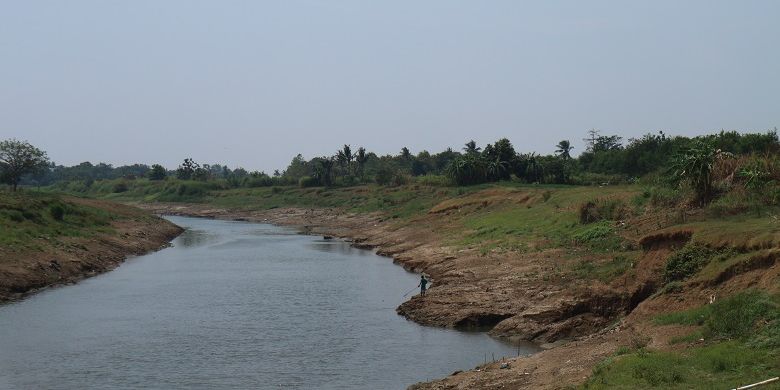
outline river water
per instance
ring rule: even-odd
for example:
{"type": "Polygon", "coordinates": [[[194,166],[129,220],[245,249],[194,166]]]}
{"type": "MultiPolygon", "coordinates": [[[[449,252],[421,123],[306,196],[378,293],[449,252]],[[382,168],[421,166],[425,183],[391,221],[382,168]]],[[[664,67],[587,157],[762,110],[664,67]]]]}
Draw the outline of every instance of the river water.
{"type": "Polygon", "coordinates": [[[132,258],[114,271],[65,287],[53,288],[16,303],[0,306],[0,388],[41,389],[136,389],[252,388],[401,389],[411,384],[448,375],[456,370],[473,368],[487,358],[533,353],[533,346],[506,344],[486,335],[420,326],[397,315],[394,308],[404,300],[403,295],[417,284],[418,276],[367,250],[354,249],[344,242],[297,234],[292,230],[272,225],[176,217],[168,219],[188,229],[170,247],[148,255],[132,258]]]}

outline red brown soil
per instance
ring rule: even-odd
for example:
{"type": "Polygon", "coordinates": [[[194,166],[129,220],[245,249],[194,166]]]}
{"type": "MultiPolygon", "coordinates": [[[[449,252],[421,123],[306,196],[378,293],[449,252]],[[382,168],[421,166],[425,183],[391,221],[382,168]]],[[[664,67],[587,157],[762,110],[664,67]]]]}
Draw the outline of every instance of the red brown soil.
{"type": "Polygon", "coordinates": [[[475,389],[512,388],[557,389],[582,383],[590,374],[594,366],[622,346],[635,347],[639,345],[670,349],[669,340],[688,331],[683,327],[651,325],[649,319],[659,312],[682,309],[706,303],[711,295],[736,291],[751,283],[776,284],[780,274],[774,254],[756,262],[758,266],[730,278],[728,285],[692,285],[682,294],[664,294],[648,299],[660,286],[661,269],[672,248],[682,245],[690,236],[686,232],[643,239],[644,254],[631,272],[607,285],[593,280],[576,280],[548,265],[578,260],[564,257],[561,248],[532,253],[481,253],[447,246],[444,237],[452,226],[453,216],[447,214],[461,207],[485,207],[482,201],[471,204],[462,203],[458,206],[443,203],[409,223],[400,223],[385,219],[379,214],[350,214],[336,209],[302,209],[290,208],[261,211],[227,210],[199,204],[156,204],[138,205],[158,213],[251,221],[296,226],[307,233],[341,237],[352,241],[355,246],[375,249],[407,269],[428,274],[434,281],[426,297],[416,296],[399,306],[398,313],[421,324],[457,328],[488,328],[493,335],[536,341],[549,349],[528,357],[509,358],[510,369],[499,369],[500,363],[492,363],[436,381],[414,385],[413,389],[475,389]]]}
{"type": "Polygon", "coordinates": [[[179,227],[158,217],[150,217],[147,212],[128,206],[109,202],[76,198],[66,198],[68,202],[86,205],[103,209],[119,217],[111,221],[111,233],[102,233],[89,237],[72,237],[41,241],[39,250],[16,251],[0,247],[0,303],[12,301],[51,286],[73,283],[84,278],[114,269],[130,255],[141,255],[164,247],[183,230],[179,227]]]}

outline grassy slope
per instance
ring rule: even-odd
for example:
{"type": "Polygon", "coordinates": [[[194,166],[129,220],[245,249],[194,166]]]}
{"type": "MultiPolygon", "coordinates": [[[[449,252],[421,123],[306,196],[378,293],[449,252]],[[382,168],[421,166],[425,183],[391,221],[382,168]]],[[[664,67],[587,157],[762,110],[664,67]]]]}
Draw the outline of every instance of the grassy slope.
{"type": "MultiPolygon", "coordinates": [[[[690,280],[700,283],[713,283],[726,269],[776,250],[780,245],[780,226],[769,209],[761,213],[718,213],[717,219],[705,210],[693,213],[651,206],[656,196],[637,186],[605,187],[530,186],[510,183],[459,188],[413,185],[391,188],[371,186],[332,189],[284,187],[241,189],[220,189],[212,184],[167,182],[157,183],[139,180],[122,193],[110,193],[108,183],[87,192],[91,195],[126,201],[175,201],[200,202],[220,207],[252,210],[282,207],[335,207],[354,212],[378,212],[399,223],[412,223],[426,213],[440,213],[455,221],[444,234],[453,246],[477,248],[484,253],[492,251],[533,251],[551,247],[564,247],[566,255],[581,259],[576,266],[554,271],[608,283],[631,269],[642,252],[639,246],[640,238],[649,235],[662,235],[682,231],[692,233],[692,241],[716,248],[727,248],[729,256],[720,256],[717,261],[710,259],[690,280]],[[626,223],[611,220],[582,225],[579,221],[578,206],[585,202],[604,199],[621,205],[626,223]]],[[[757,343],[753,337],[721,335],[699,343],[693,343],[684,350],[670,346],[671,351],[653,351],[642,348],[622,351],[599,366],[586,386],[590,388],[627,388],[648,387],[709,388],[714,385],[745,383],[780,374],[780,346],[776,343],[757,343]]],[[[751,324],[758,335],[773,329],[777,338],[777,317],[763,316],[751,324]]],[[[691,339],[707,329],[703,322],[691,331],[691,339]]],[[[711,318],[723,313],[709,313],[711,318]]]]}
{"type": "Polygon", "coordinates": [[[15,193],[0,191],[0,248],[11,251],[37,250],[42,248],[44,241],[48,243],[58,243],[65,237],[88,237],[100,233],[111,232],[110,221],[125,218],[118,214],[113,214],[103,209],[66,201],[62,196],[55,194],[47,194],[30,191],[15,193]],[[63,213],[61,220],[55,217],[57,207],[61,209],[63,213]]]}

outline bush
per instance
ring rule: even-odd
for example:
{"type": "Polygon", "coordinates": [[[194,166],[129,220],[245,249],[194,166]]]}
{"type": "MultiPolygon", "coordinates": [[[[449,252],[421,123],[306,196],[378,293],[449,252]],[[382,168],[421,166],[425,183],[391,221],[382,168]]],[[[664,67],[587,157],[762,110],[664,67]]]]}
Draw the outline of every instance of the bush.
{"type": "Polygon", "coordinates": [[[318,180],[317,179],[310,176],[304,176],[299,179],[298,183],[299,187],[304,188],[319,186],[320,184],[318,180]]]}
{"type": "Polygon", "coordinates": [[[398,172],[393,176],[392,181],[392,185],[396,186],[400,186],[408,184],[411,180],[411,176],[409,175],[398,172]]]}
{"type": "Polygon", "coordinates": [[[435,175],[427,174],[429,175],[419,176],[414,178],[414,182],[418,184],[423,185],[437,187],[443,187],[452,185],[452,182],[445,176],[439,175],[435,175]]]}
{"type": "Polygon", "coordinates": [[[695,274],[705,266],[718,252],[702,244],[694,243],[685,246],[670,256],[666,263],[664,270],[664,279],[668,282],[679,280],[683,280],[695,274]]]}
{"type": "Polygon", "coordinates": [[[598,199],[581,204],[579,207],[579,220],[581,224],[586,224],[604,220],[617,220],[624,219],[629,213],[627,206],[622,200],[606,199],[598,199]]]}
{"type": "Polygon", "coordinates": [[[58,221],[62,221],[64,218],[65,213],[65,209],[60,205],[52,205],[49,209],[50,214],[52,218],[58,221]]]}
{"type": "Polygon", "coordinates": [[[713,304],[703,306],[684,311],[662,314],[654,319],[654,323],[661,325],[673,324],[692,325],[703,325],[705,334],[709,337],[725,339],[754,338],[763,343],[767,337],[772,335],[780,330],[780,309],[777,296],[773,297],[762,291],[745,291],[720,300],[716,300],[713,304]],[[756,324],[762,324],[762,330],[756,330],[756,324]]]}
{"type": "Polygon", "coordinates": [[[589,228],[579,233],[574,235],[574,240],[578,243],[585,244],[610,237],[614,232],[614,230],[610,224],[605,222],[601,222],[603,223],[596,224],[589,228]]]}
{"type": "Polygon", "coordinates": [[[705,321],[705,325],[707,329],[712,335],[723,338],[740,338],[749,336],[753,333],[755,324],[762,319],[767,319],[771,312],[777,314],[779,308],[763,293],[755,291],[751,291],[738,294],[716,302],[711,306],[710,315],[705,321]]]}
{"type": "Polygon", "coordinates": [[[394,176],[394,172],[391,170],[383,167],[378,170],[375,176],[375,182],[379,185],[384,186],[390,184],[394,176]]]}
{"type": "Polygon", "coordinates": [[[655,207],[674,207],[680,202],[682,195],[679,190],[667,187],[653,187],[645,191],[648,193],[651,205],[655,207]]]}
{"type": "Polygon", "coordinates": [[[112,192],[115,193],[120,193],[128,191],[128,187],[126,183],[122,182],[117,182],[119,183],[115,183],[112,189],[112,192]]]}

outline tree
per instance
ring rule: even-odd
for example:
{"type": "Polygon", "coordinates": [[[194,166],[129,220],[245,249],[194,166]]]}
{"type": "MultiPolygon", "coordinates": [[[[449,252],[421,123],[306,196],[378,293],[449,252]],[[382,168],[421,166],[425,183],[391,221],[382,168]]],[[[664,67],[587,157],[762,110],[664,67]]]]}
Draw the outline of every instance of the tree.
{"type": "Polygon", "coordinates": [[[466,154],[476,154],[480,153],[481,148],[479,148],[474,140],[470,140],[470,141],[466,143],[464,148],[463,149],[466,154]]]}
{"type": "Polygon", "coordinates": [[[407,147],[403,147],[400,154],[401,158],[408,161],[410,158],[411,160],[411,155],[410,151],[407,147]]]}
{"type": "Polygon", "coordinates": [[[292,179],[298,181],[301,177],[313,175],[313,166],[307,162],[301,154],[299,154],[293,158],[291,162],[287,168],[284,172],[284,176],[292,179]]]}
{"type": "Polygon", "coordinates": [[[166,177],[166,171],[164,167],[159,164],[156,164],[152,165],[151,169],[148,173],[148,176],[150,180],[164,180],[166,177]]]}
{"type": "Polygon", "coordinates": [[[359,147],[355,156],[355,160],[357,165],[357,172],[362,181],[364,174],[365,165],[368,160],[368,156],[364,147],[359,147]]]}
{"type": "Polygon", "coordinates": [[[488,177],[488,169],[487,164],[483,155],[477,154],[465,154],[467,155],[455,157],[450,163],[447,169],[447,175],[452,181],[458,185],[470,185],[483,183],[487,181],[488,177]]]}
{"type": "Polygon", "coordinates": [[[596,129],[591,129],[586,133],[588,133],[588,137],[582,140],[586,142],[586,151],[591,152],[595,151],[594,150],[594,145],[596,144],[596,140],[600,137],[600,131],[596,129]]]}
{"type": "Polygon", "coordinates": [[[488,170],[488,179],[492,181],[497,180],[509,180],[511,176],[510,168],[516,163],[516,153],[510,141],[506,138],[502,138],[493,144],[486,146],[482,154],[486,161],[493,168],[488,170]]]}
{"type": "Polygon", "coordinates": [[[618,150],[622,148],[622,137],[615,135],[610,136],[598,136],[592,146],[592,152],[595,153],[610,151],[614,150],[618,150]]]}
{"type": "Polygon", "coordinates": [[[190,158],[185,158],[184,162],[178,167],[177,172],[177,179],[188,180],[192,179],[196,171],[200,169],[200,166],[190,158]]]}
{"type": "Polygon", "coordinates": [[[320,157],[317,161],[314,172],[315,176],[323,186],[330,186],[332,183],[332,173],[334,162],[333,157],[320,157]]]}
{"type": "Polygon", "coordinates": [[[41,171],[47,168],[49,160],[45,152],[35,147],[26,141],[21,141],[14,139],[11,139],[0,142],[0,181],[8,184],[12,186],[13,191],[16,191],[18,185],[22,177],[27,174],[33,174],[41,171]]]}
{"type": "Polygon", "coordinates": [[[571,145],[569,140],[562,140],[556,145],[556,149],[555,153],[565,161],[571,159],[571,155],[570,153],[573,148],[571,145]]]}

